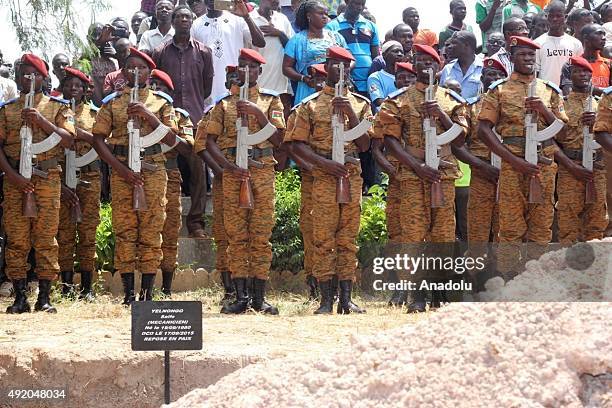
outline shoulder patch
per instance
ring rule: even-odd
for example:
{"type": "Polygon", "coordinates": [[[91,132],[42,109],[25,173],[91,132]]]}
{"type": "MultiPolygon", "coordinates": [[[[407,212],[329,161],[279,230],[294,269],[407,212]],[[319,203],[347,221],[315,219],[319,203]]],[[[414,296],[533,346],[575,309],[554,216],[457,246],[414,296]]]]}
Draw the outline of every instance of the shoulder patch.
{"type": "Polygon", "coordinates": [[[163,92],[159,91],[154,91],[153,94],[154,94],[161,97],[166,100],[171,104],[173,103],[173,98],[169,95],[163,92]]]}
{"type": "Polygon", "coordinates": [[[215,105],[219,103],[222,100],[232,95],[229,91],[217,97],[215,101],[214,102],[215,105]]]}
{"type": "Polygon", "coordinates": [[[561,95],[562,93],[561,89],[554,83],[550,81],[543,81],[547,86],[551,88],[559,94],[561,95]]]}
{"type": "Polygon", "coordinates": [[[189,113],[185,110],[181,108],[174,108],[176,112],[178,112],[184,116],[185,118],[189,118],[190,117],[189,113]]]}
{"type": "Polygon", "coordinates": [[[457,101],[461,103],[466,103],[466,100],[459,94],[452,90],[448,89],[446,89],[447,94],[454,98],[457,101]]]}
{"type": "Polygon", "coordinates": [[[53,96],[49,96],[50,99],[56,102],[68,105],[70,104],[70,101],[67,100],[62,98],[53,96]]]}
{"type": "Polygon", "coordinates": [[[276,91],[263,88],[260,88],[259,91],[262,94],[277,97],[281,95],[277,92],[276,91]]]}
{"type": "Polygon", "coordinates": [[[351,94],[352,95],[367,102],[369,104],[371,103],[370,99],[359,94],[358,93],[350,92],[351,94]]]}
{"type": "Polygon", "coordinates": [[[121,94],[118,92],[114,92],[108,95],[102,100],[102,104],[107,104],[112,100],[119,96],[121,94]]]}
{"type": "Polygon", "coordinates": [[[603,91],[603,94],[607,95],[612,94],[612,86],[611,86],[607,88],[606,87],[603,91]]]}
{"type": "Polygon", "coordinates": [[[408,90],[408,87],[403,87],[389,94],[387,98],[390,99],[392,99],[404,93],[408,90]]]}
{"type": "Polygon", "coordinates": [[[7,105],[11,104],[17,101],[18,99],[19,98],[14,98],[7,101],[1,102],[0,103],[0,109],[7,105]]]}
{"type": "Polygon", "coordinates": [[[501,79],[492,83],[489,87],[488,89],[491,90],[495,89],[495,88],[504,83],[508,80],[508,78],[504,78],[502,79],[501,79]]]}
{"type": "Polygon", "coordinates": [[[468,105],[473,105],[480,101],[481,97],[481,95],[477,95],[479,96],[468,98],[467,97],[466,101],[468,105]]]}

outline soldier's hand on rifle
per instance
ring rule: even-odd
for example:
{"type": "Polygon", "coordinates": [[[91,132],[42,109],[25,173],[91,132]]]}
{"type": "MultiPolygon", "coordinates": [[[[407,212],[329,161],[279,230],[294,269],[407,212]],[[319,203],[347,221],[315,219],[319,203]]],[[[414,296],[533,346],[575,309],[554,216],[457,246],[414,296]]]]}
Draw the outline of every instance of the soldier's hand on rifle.
{"type": "Polygon", "coordinates": [[[513,168],[520,173],[526,176],[539,176],[540,170],[538,166],[534,164],[532,164],[521,158],[514,156],[514,159],[510,163],[513,168]]]}
{"type": "Polygon", "coordinates": [[[134,172],[126,166],[122,165],[117,171],[119,176],[126,182],[134,186],[143,186],[144,182],[140,174],[134,172]]]}
{"type": "Polygon", "coordinates": [[[7,178],[9,182],[15,186],[20,190],[25,193],[34,193],[34,187],[33,183],[29,180],[25,178],[15,171],[11,171],[6,173],[7,178]]]}
{"type": "Polygon", "coordinates": [[[151,127],[156,128],[161,123],[157,117],[150,111],[146,107],[142,102],[137,102],[135,103],[129,103],[127,111],[128,115],[137,117],[147,122],[151,127]]]}
{"type": "Polygon", "coordinates": [[[75,192],[64,184],[62,184],[61,187],[61,201],[67,203],[69,207],[73,207],[77,205],[79,205],[79,199],[75,192]]]}
{"type": "Polygon", "coordinates": [[[595,112],[584,112],[581,119],[582,121],[583,126],[586,126],[591,127],[595,124],[596,114],[595,112]]]}
{"type": "Polygon", "coordinates": [[[584,167],[573,162],[572,163],[571,167],[568,168],[568,170],[572,176],[579,180],[584,181],[593,181],[594,177],[593,172],[589,170],[584,167]]]}
{"type": "Polygon", "coordinates": [[[235,176],[242,179],[248,179],[250,176],[248,169],[244,169],[229,161],[226,161],[223,166],[223,170],[225,174],[225,172],[231,173],[235,176]]]}
{"type": "Polygon", "coordinates": [[[22,120],[32,125],[40,126],[46,120],[36,109],[32,108],[26,108],[21,111],[22,120]]]}
{"type": "MultiPolygon", "coordinates": [[[[236,102],[236,105],[238,116],[242,116],[251,115],[256,116],[261,123],[261,116],[266,116],[257,105],[253,102],[240,100],[240,101],[236,102]]],[[[266,123],[268,118],[265,118],[266,123]]]]}
{"type": "Polygon", "coordinates": [[[349,175],[348,169],[344,165],[332,160],[324,159],[320,166],[322,170],[329,174],[338,178],[345,177],[349,175]]]}
{"type": "Polygon", "coordinates": [[[539,114],[546,115],[549,111],[548,109],[543,102],[539,97],[535,96],[536,97],[529,97],[525,98],[525,108],[528,110],[539,113],[539,114]]]}
{"type": "Polygon", "coordinates": [[[497,183],[499,178],[500,170],[488,163],[484,163],[479,169],[482,174],[484,178],[494,183],[497,183]]]}
{"type": "Polygon", "coordinates": [[[431,183],[440,182],[441,180],[441,173],[437,170],[431,167],[426,165],[425,163],[422,163],[414,169],[418,177],[422,179],[431,183]]]}
{"type": "Polygon", "coordinates": [[[422,104],[422,108],[425,116],[439,119],[445,114],[442,110],[438,102],[436,101],[427,101],[422,104]]]}
{"type": "Polygon", "coordinates": [[[337,96],[339,97],[334,97],[332,100],[332,105],[335,111],[344,113],[348,116],[352,113],[354,113],[352,107],[348,98],[343,96],[337,96]]]}

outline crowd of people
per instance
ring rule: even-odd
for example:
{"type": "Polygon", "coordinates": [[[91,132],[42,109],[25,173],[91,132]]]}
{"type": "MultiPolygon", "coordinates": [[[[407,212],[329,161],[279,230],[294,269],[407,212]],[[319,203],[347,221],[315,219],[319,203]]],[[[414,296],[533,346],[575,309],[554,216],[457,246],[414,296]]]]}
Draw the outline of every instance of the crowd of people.
{"type": "MultiPolygon", "coordinates": [[[[311,297],[321,300],[316,313],[331,313],[337,300],[337,313],[364,313],[351,299],[356,270],[361,197],[387,173],[389,177],[386,213],[390,245],[467,242],[469,251],[485,251],[469,244],[495,242],[508,245],[487,263],[487,270],[509,279],[522,268],[518,243],[530,242],[541,248],[555,239],[564,244],[603,238],[608,225],[605,151],[612,151],[612,63],[612,3],[605,1],[593,8],[589,1],[477,0],[475,12],[482,38],[465,21],[467,10],[463,0],[449,1],[450,22],[438,33],[421,25],[417,7],[407,7],[394,29],[381,34],[365,0],[271,0],[226,2],[222,11],[214,0],[145,0],[129,21],[122,17],[91,25],[87,37],[96,51],[89,57],[56,54],[49,63],[29,52],[13,63],[15,82],[0,75],[0,167],[4,173],[3,225],[6,237],[4,293],[10,289],[16,296],[7,313],[28,313],[28,258],[39,281],[35,310],[57,312],[50,300],[51,283],[60,275],[63,295],[74,295],[73,273],[81,273],[79,297],[92,301],[92,282],[98,277],[95,264],[95,235],[101,198],[112,201],[116,272],[122,277],[126,306],[135,301],[135,270],[142,275],[139,300],[152,300],[154,278],[161,269],[163,293],[170,296],[181,223],[181,194],[192,196],[186,225],[192,238],[206,237],[203,215],[209,188],[213,197],[213,234],[217,250],[216,263],[225,291],[221,312],[235,314],[250,310],[277,315],[279,310],[264,299],[272,257],[270,238],[274,224],[274,173],[292,167],[299,169],[302,186],[300,222],[304,245],[304,268],[311,297]],[[541,135],[535,164],[526,157],[526,139],[541,135]],[[444,140],[433,153],[427,141],[433,134],[444,140]],[[583,153],[588,134],[594,151],[589,161],[583,153]],[[51,73],[60,81],[57,89],[51,86],[51,73]],[[537,135],[529,132],[531,122],[536,124],[537,135]]],[[[427,291],[395,291],[390,305],[408,305],[408,312],[426,311],[427,291]]],[[[430,307],[438,307],[445,294],[433,291],[430,307]]]]}

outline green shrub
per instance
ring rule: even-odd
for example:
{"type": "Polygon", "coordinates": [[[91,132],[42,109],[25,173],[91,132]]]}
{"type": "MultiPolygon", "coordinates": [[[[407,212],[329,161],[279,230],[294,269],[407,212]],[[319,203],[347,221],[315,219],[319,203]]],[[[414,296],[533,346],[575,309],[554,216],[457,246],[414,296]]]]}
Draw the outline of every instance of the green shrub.
{"type": "Polygon", "coordinates": [[[96,246],[97,266],[98,270],[114,271],[114,258],[115,238],[112,226],[112,210],[110,204],[102,204],[100,211],[100,222],[96,231],[96,246]]]}
{"type": "Polygon", "coordinates": [[[370,263],[371,259],[379,253],[380,249],[388,241],[388,233],[386,225],[386,199],[387,193],[386,188],[388,184],[388,178],[385,176],[381,185],[374,185],[368,190],[369,196],[364,197],[361,206],[360,229],[357,238],[357,244],[359,248],[358,255],[358,259],[361,265],[366,265],[370,263]]]}

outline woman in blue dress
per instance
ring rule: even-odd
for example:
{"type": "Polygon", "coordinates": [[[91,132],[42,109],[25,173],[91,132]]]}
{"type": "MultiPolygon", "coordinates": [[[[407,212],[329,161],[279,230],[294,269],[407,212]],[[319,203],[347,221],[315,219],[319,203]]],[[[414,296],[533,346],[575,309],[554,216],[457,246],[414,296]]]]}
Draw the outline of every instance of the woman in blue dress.
{"type": "Polygon", "coordinates": [[[285,47],[285,54],[283,62],[283,74],[293,81],[297,82],[297,86],[294,104],[298,104],[304,99],[315,92],[314,87],[314,79],[309,75],[308,68],[316,64],[325,63],[327,51],[331,46],[339,46],[347,48],[346,40],[338,33],[323,28],[329,21],[328,10],[321,2],[314,0],[306,0],[300,6],[296,14],[295,24],[301,31],[291,38],[285,47]]]}

